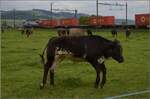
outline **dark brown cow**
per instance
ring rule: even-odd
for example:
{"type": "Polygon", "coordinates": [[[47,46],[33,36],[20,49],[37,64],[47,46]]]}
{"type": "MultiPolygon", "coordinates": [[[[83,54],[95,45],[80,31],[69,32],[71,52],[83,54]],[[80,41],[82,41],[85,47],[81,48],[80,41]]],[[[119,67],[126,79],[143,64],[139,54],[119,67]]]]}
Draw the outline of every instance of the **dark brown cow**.
{"type": "Polygon", "coordinates": [[[73,28],[68,29],[62,28],[61,28],[57,30],[58,36],[83,36],[92,35],[92,34],[91,30],[87,29],[73,28]]]}
{"type": "Polygon", "coordinates": [[[122,55],[122,48],[120,42],[116,40],[115,41],[111,41],[99,36],[95,36],[93,35],[91,36],[76,36],[78,37],[72,36],[54,37],[50,39],[43,52],[41,56],[43,64],[44,64],[44,69],[43,80],[40,86],[40,88],[43,88],[45,86],[47,78],[48,72],[50,69],[50,84],[53,85],[54,85],[54,71],[58,62],[61,60],[59,60],[62,54],[63,55],[69,55],[73,57],[79,58],[85,61],[90,63],[94,68],[96,72],[96,78],[95,85],[96,89],[99,85],[100,81],[100,72],[104,73],[103,74],[102,81],[100,85],[102,89],[106,81],[106,68],[104,63],[103,58],[108,59],[106,58],[112,57],[112,58],[120,63],[124,61],[124,59],[122,55]],[[46,62],[45,64],[44,54],[46,50],[47,56],[46,62]]]}

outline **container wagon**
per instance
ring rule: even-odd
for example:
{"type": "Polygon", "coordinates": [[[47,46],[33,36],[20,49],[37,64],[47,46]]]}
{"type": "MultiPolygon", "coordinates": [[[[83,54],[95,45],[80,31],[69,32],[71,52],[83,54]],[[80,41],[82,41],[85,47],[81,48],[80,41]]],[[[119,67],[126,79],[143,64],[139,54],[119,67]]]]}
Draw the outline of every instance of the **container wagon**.
{"type": "Polygon", "coordinates": [[[143,28],[141,27],[146,28],[150,28],[150,13],[148,14],[136,14],[135,17],[135,24],[137,28],[143,28]]]}
{"type": "Polygon", "coordinates": [[[91,19],[89,21],[91,22],[89,22],[91,26],[106,26],[111,27],[115,25],[115,17],[113,16],[101,16],[95,17],[97,16],[93,16],[89,18],[91,19]]]}
{"type": "Polygon", "coordinates": [[[65,19],[60,19],[58,24],[60,25],[58,26],[78,26],[79,24],[79,20],[75,18],[67,18],[65,19]]]}
{"type": "Polygon", "coordinates": [[[50,20],[46,19],[42,19],[44,20],[38,20],[37,23],[38,23],[40,27],[49,28],[53,28],[57,26],[57,20],[55,19],[50,20]]]}

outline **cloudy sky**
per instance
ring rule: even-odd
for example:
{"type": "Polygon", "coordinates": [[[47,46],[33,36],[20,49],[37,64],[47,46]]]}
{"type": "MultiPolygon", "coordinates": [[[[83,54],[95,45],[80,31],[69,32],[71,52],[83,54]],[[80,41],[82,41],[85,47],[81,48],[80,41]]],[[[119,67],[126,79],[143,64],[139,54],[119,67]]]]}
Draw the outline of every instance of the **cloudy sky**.
{"type": "MultiPolygon", "coordinates": [[[[63,9],[77,9],[78,11],[78,13],[84,13],[92,15],[92,14],[96,15],[96,0],[1,0],[0,2],[0,6],[1,10],[13,10],[11,9],[22,10],[38,9],[42,9],[49,10],[50,8],[50,4],[52,1],[53,5],[53,8],[58,9],[56,8],[63,9]]],[[[140,13],[150,13],[149,9],[150,3],[150,1],[148,0],[99,0],[99,3],[108,3],[115,4],[116,2],[122,4],[128,3],[128,18],[130,19],[134,19],[134,15],[140,13]]],[[[99,15],[103,15],[104,16],[108,15],[112,15],[118,18],[125,18],[125,7],[120,8],[122,7],[109,6],[99,5],[99,15]]]]}

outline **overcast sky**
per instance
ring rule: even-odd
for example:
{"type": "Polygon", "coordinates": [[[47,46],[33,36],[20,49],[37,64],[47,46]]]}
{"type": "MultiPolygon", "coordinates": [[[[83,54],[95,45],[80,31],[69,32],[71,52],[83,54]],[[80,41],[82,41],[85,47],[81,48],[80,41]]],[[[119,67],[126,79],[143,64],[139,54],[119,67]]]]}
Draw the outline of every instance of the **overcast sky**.
{"type": "MultiPolygon", "coordinates": [[[[50,4],[52,1],[53,5],[53,8],[66,9],[77,9],[78,11],[78,13],[84,13],[92,15],[92,14],[96,15],[96,0],[1,0],[0,2],[0,6],[1,10],[13,10],[11,9],[22,10],[38,9],[42,9],[49,10],[50,8],[50,4]]],[[[117,2],[121,4],[125,4],[127,1],[128,5],[128,18],[130,19],[134,19],[134,15],[136,14],[143,13],[150,13],[149,9],[150,3],[150,1],[148,0],[99,0],[99,2],[104,3],[110,3],[115,4],[117,2]]],[[[113,6],[111,7],[109,6],[99,5],[99,15],[104,15],[102,16],[110,15],[108,16],[112,15],[116,17],[117,18],[121,18],[121,19],[125,18],[125,6],[124,8],[123,6],[121,11],[121,7],[117,7],[113,6]]]]}

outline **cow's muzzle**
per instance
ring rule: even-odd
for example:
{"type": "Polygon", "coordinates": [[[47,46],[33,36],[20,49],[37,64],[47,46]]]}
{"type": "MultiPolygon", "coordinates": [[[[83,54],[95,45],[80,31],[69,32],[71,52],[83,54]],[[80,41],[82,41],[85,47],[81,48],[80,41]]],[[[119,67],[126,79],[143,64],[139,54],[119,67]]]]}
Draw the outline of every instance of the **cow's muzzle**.
{"type": "Polygon", "coordinates": [[[120,63],[124,62],[124,58],[121,58],[117,61],[120,63]]]}

